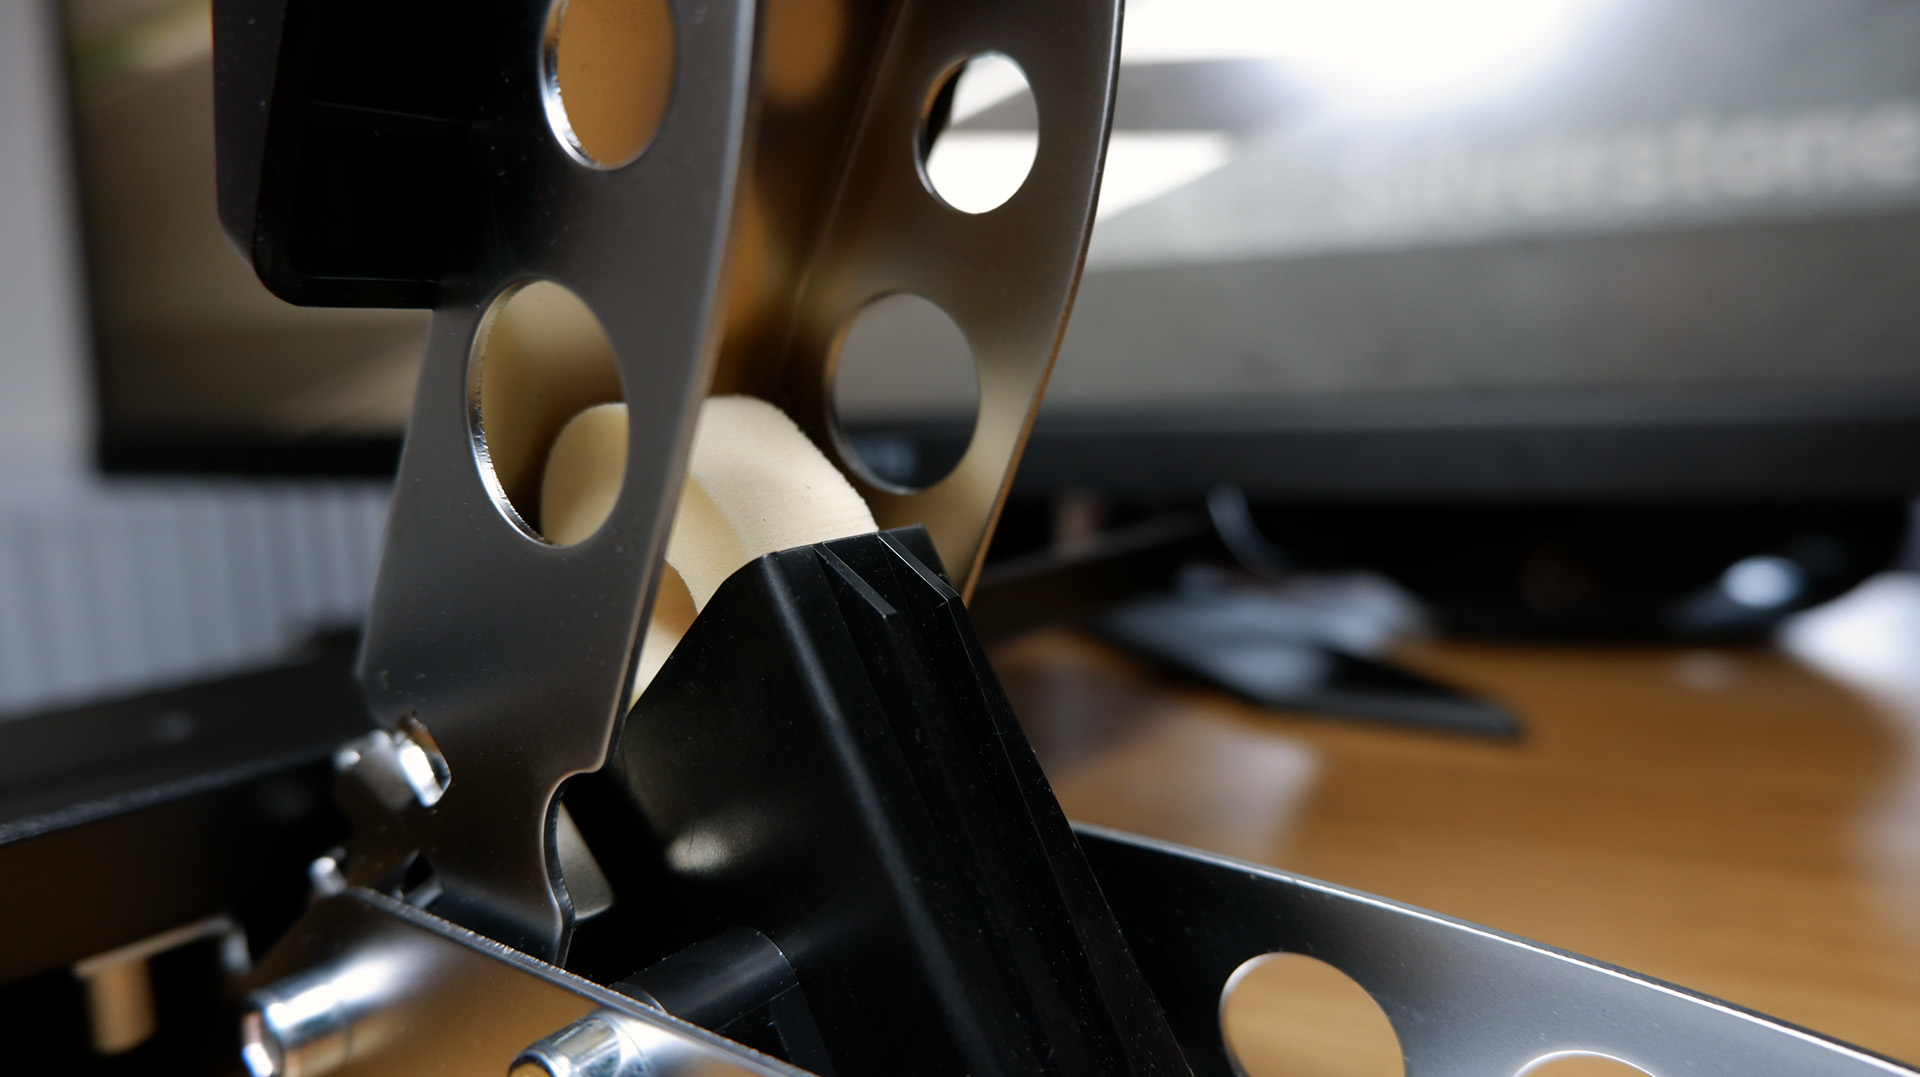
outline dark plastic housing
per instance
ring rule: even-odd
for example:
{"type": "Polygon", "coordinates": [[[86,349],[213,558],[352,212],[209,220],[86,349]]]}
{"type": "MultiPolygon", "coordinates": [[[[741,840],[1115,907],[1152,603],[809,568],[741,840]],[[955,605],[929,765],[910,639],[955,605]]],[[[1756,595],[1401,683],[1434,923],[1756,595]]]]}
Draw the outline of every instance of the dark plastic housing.
{"type": "Polygon", "coordinates": [[[1177,1074],[1188,1069],[1017,722],[922,529],[910,528],[773,553],[735,574],[717,593],[630,715],[611,767],[654,841],[655,903],[628,930],[661,932],[659,954],[742,925],[766,935],[790,961],[837,1074],[1177,1074]]]}

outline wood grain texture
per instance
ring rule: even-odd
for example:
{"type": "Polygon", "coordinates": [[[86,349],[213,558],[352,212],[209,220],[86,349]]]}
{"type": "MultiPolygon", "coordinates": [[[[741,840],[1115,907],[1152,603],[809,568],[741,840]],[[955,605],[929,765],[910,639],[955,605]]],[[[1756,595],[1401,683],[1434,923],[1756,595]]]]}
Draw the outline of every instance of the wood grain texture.
{"type": "MultiPolygon", "coordinates": [[[[1523,741],[1508,743],[1263,711],[1192,684],[1075,633],[1049,629],[1000,649],[995,662],[1070,816],[1282,867],[1450,914],[1667,979],[1902,1059],[1920,1060],[1920,721],[1770,649],[1695,652],[1658,648],[1583,649],[1451,643],[1420,644],[1403,652],[1407,665],[1502,699],[1527,723],[1523,741]]],[[[1261,1049],[1259,1007],[1288,1007],[1285,990],[1258,988],[1259,1005],[1240,1005],[1242,1050],[1261,1049]]]]}

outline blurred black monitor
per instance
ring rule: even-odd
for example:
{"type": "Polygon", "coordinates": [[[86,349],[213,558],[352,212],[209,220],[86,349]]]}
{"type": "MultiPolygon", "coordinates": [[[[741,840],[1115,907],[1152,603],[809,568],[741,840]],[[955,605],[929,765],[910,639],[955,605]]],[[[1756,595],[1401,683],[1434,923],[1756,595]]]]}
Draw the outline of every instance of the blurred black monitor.
{"type": "MultiPolygon", "coordinates": [[[[1608,506],[1645,513],[1664,505],[1765,504],[1787,513],[1771,532],[1747,519],[1731,549],[1796,542],[1810,513],[1864,512],[1845,579],[1889,556],[1902,505],[1920,484],[1920,0],[1140,0],[1130,5],[1108,168],[1084,280],[1018,484],[1024,498],[1081,490],[1119,501],[1179,500],[1230,483],[1285,519],[1298,549],[1376,550],[1406,524],[1385,511],[1408,506],[1431,531],[1437,506],[1608,506]]],[[[91,285],[102,455],[109,470],[379,472],[392,468],[424,335],[422,311],[294,309],[269,296],[222,238],[215,213],[206,0],[66,0],[69,67],[91,285]]],[[[903,486],[936,482],[967,443],[977,391],[966,340],[900,296],[848,331],[834,399],[867,469],[903,486]]],[[[961,191],[1029,158],[1047,112],[1008,64],[985,64],[947,100],[928,172],[961,191]]]]}
{"type": "MultiPolygon", "coordinates": [[[[1271,495],[1361,497],[1613,494],[1906,495],[1920,482],[1920,2],[1890,0],[1144,0],[1130,6],[1108,177],[1087,271],[1022,482],[1031,490],[1073,485],[1174,493],[1226,480],[1271,495]]],[[[210,71],[205,0],[68,0],[66,11],[104,441],[109,465],[156,465],[197,455],[236,467],[305,450],[317,465],[360,468],[402,429],[425,322],[420,311],[294,309],[268,296],[223,239],[214,216],[210,71]]],[[[904,330],[865,334],[881,369],[840,394],[849,428],[911,435],[916,451],[880,445],[872,466],[923,482],[967,435],[972,376],[904,330]]],[[[1009,138],[1033,137],[1036,108],[1016,77],[985,85],[956,111],[942,150],[948,172],[993,169],[1009,138]]]]}

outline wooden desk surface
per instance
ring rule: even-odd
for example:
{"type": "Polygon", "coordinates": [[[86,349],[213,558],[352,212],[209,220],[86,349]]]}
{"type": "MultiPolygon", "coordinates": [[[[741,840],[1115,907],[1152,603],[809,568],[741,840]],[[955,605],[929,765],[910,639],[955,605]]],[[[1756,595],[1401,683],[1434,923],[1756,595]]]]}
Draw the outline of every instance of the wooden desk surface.
{"type": "MultiPolygon", "coordinates": [[[[1767,649],[1709,652],[1429,643],[1405,651],[1407,664],[1504,700],[1525,720],[1528,734],[1518,744],[1267,712],[1182,680],[1103,644],[1066,630],[1046,630],[1000,648],[995,664],[1070,816],[1286,868],[1467,919],[1651,974],[1909,1061],[1920,1057],[1920,711],[1873,700],[1787,656],[1767,649]]],[[[1312,1072],[1380,1072],[1331,1062],[1312,1072]]],[[[1248,1007],[1290,1005],[1275,993],[1248,1007]]],[[[1236,1025],[1250,1070],[1249,1036],[1236,1025]]]]}

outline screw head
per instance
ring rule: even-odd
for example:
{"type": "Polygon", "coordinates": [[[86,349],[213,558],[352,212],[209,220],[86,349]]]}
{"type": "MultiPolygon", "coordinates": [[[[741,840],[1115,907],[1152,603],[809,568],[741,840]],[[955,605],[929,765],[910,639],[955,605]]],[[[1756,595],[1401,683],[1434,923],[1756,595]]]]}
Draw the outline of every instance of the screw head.
{"type": "Polygon", "coordinates": [[[647,1057],[639,1042],[625,1027],[630,1019],[614,1011],[600,1011],[583,1018],[530,1046],[515,1059],[509,1070],[509,1077],[646,1077],[647,1057]]]}
{"type": "Polygon", "coordinates": [[[270,1032],[260,1011],[256,1009],[245,1014],[242,1020],[242,1062],[251,1077],[281,1077],[284,1053],[278,1038],[270,1032]]]}

